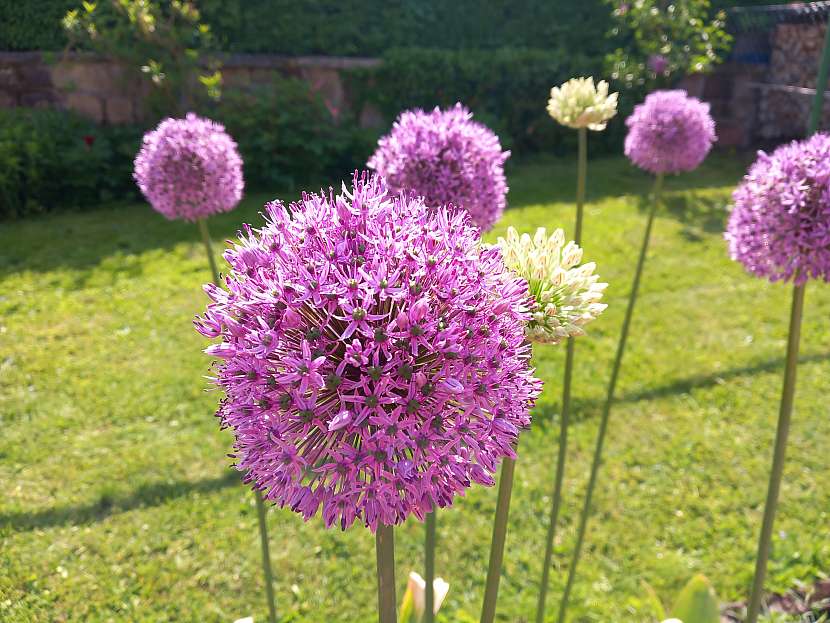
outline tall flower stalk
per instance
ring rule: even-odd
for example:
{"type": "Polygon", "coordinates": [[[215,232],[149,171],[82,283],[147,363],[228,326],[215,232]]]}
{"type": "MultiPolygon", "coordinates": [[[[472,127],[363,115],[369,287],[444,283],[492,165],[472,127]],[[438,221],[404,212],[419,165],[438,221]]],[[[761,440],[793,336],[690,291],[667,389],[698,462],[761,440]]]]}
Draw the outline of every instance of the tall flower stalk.
{"type": "MultiPolygon", "coordinates": [[[[605,129],[607,121],[616,115],[617,93],[608,95],[608,84],[603,80],[595,87],[592,79],[572,80],[559,87],[552,89],[548,109],[552,117],[564,125],[576,128],[578,133],[576,208],[574,239],[575,245],[581,245],[587,170],[587,134],[589,128],[596,131],[605,129]]],[[[555,472],[551,511],[548,526],[536,615],[537,623],[543,623],[556,530],[561,504],[567,449],[571,402],[571,388],[575,351],[575,338],[569,338],[567,342],[563,383],[558,450],[555,472]]]]}
{"type": "Polygon", "coordinates": [[[436,520],[435,511],[430,511],[425,518],[425,600],[424,616],[426,623],[434,623],[435,615],[434,609],[435,603],[435,593],[434,589],[435,579],[435,556],[436,534],[436,520]]]}
{"type": "MultiPolygon", "coordinates": [[[[520,234],[510,226],[506,238],[499,238],[498,245],[508,266],[527,281],[533,301],[531,310],[532,314],[525,331],[529,342],[556,344],[571,337],[584,334],[583,326],[598,316],[607,307],[599,301],[607,284],[598,282],[598,276],[593,274],[595,265],[591,263],[580,264],[583,252],[573,241],[566,245],[563,231],[559,229],[549,236],[544,228],[539,228],[532,239],[528,234],[520,234]]],[[[481,621],[490,623],[494,620],[504,551],[515,467],[515,460],[511,457],[504,459],[500,480],[481,621]]]]}
{"type": "Polygon", "coordinates": [[[604,444],[618,377],[626,347],[630,324],[635,306],[650,239],[654,217],[661,200],[663,173],[656,175],[651,205],[633,282],[614,361],[606,397],[604,404],[583,507],[578,526],[576,542],[565,587],[560,604],[558,619],[559,623],[564,623],[570,596],[582,550],[594,491],[598,476],[604,444]]]}
{"type": "Polygon", "coordinates": [[[618,378],[624,356],[631,323],[647,254],[655,215],[661,202],[664,174],[693,170],[705,159],[715,139],[714,123],[709,113],[709,105],[678,91],[658,91],[647,96],[645,102],[637,106],[626,122],[629,130],[625,143],[625,152],[634,164],[655,175],[651,204],[633,282],[614,361],[601,417],[585,498],[578,525],[576,541],[558,614],[559,623],[565,623],[569,601],[582,551],[599,471],[618,378]]]}
{"type": "Polygon", "coordinates": [[[216,415],[224,428],[233,430],[236,467],[267,501],[288,507],[308,521],[320,512],[327,527],[346,529],[358,522],[376,534],[379,609],[382,623],[395,621],[394,527],[412,516],[422,519],[432,508],[448,506],[473,483],[493,486],[495,468],[505,456],[511,456],[520,429],[530,426],[530,410],[542,388],[530,365],[530,348],[523,335],[532,312],[527,282],[505,267],[500,251],[480,245],[480,231],[463,211],[427,205],[422,198],[409,193],[391,194],[381,176],[358,174],[339,194],[305,195],[288,209],[280,201],[267,204],[264,228],[245,227],[238,242],[224,254],[230,266],[226,291],[209,284],[205,289],[212,302],[194,324],[203,336],[220,339],[205,351],[221,360],[215,366],[215,381],[225,392],[216,415]]]}
{"type": "Polygon", "coordinates": [[[394,527],[381,524],[375,532],[376,542],[377,576],[378,588],[378,612],[379,623],[397,623],[397,607],[395,577],[394,539],[394,527]]]}
{"type": "Polygon", "coordinates": [[[758,546],[752,587],[747,612],[747,623],[756,623],[760,613],[765,579],[786,454],[787,443],[795,396],[798,356],[806,283],[809,278],[830,279],[830,188],[827,163],[830,158],[830,136],[817,133],[830,66],[830,28],[825,40],[814,99],[807,130],[808,139],[780,147],[769,156],[762,153],[734,194],[735,203],[725,237],[729,243],[731,256],[757,276],[794,282],[790,315],[782,393],[769,482],[758,546]]]}
{"type": "MultiPolygon", "coordinates": [[[[142,146],[135,159],[133,176],[142,193],[154,209],[167,218],[197,222],[211,272],[213,288],[221,288],[221,281],[211,242],[207,219],[210,215],[233,210],[241,200],[244,187],[242,163],[236,144],[222,125],[190,113],[180,119],[166,119],[143,137],[142,146]]],[[[276,623],[276,611],[265,506],[261,492],[255,491],[263,570],[270,623],[276,623]]]]}
{"type": "MultiPolygon", "coordinates": [[[[265,582],[266,597],[269,613],[269,623],[276,623],[277,619],[273,573],[271,564],[270,547],[267,524],[267,510],[260,490],[254,489],[254,495],[256,504],[261,551],[261,556],[264,584],[265,582]]],[[[206,218],[199,218],[198,224],[211,270],[214,285],[218,287],[221,283],[220,278],[212,248],[211,240],[207,224],[206,218]]]]}
{"type": "Polygon", "coordinates": [[[481,623],[492,623],[495,618],[501,570],[503,559],[509,513],[509,509],[512,492],[513,478],[515,467],[515,459],[506,458],[503,462],[501,471],[490,552],[481,617],[481,623]]]}
{"type": "MultiPolygon", "coordinates": [[[[422,197],[429,207],[451,206],[467,211],[473,223],[485,230],[491,229],[505,208],[508,189],[503,165],[510,155],[510,151],[503,151],[497,135],[484,125],[473,120],[472,112],[459,103],[445,110],[436,108],[429,112],[418,109],[405,111],[400,114],[389,133],[379,139],[377,148],[366,165],[384,177],[392,192],[411,191],[422,197]]],[[[429,605],[434,603],[436,524],[435,507],[428,512],[425,523],[424,556],[424,579],[426,583],[425,623],[434,623],[434,613],[429,605]]]]}

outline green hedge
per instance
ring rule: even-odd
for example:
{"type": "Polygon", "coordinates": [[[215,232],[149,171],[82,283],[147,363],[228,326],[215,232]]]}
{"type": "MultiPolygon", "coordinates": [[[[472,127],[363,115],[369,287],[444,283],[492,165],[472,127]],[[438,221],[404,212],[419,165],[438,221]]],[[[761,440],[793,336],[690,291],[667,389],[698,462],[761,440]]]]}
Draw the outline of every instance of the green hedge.
{"type": "MultiPolygon", "coordinates": [[[[93,207],[104,201],[137,199],[140,195],[132,178],[133,161],[144,131],[154,126],[156,121],[148,121],[145,126],[99,126],[68,111],[36,109],[0,109],[0,220],[21,217],[46,211],[93,207]]],[[[359,129],[354,121],[347,118],[336,124],[322,102],[310,92],[306,83],[295,79],[275,79],[274,84],[262,86],[251,92],[229,92],[222,101],[199,112],[223,123],[239,145],[247,189],[272,191],[344,177],[350,171],[364,166],[376,142],[377,132],[359,129]]]]}
{"type": "Polygon", "coordinates": [[[132,161],[138,147],[141,135],[138,129],[128,127],[102,128],[74,114],[57,110],[27,109],[0,109],[0,218],[12,218],[54,209],[81,208],[92,206],[111,199],[136,197],[137,192],[131,178],[132,161]]]}
{"type": "Polygon", "coordinates": [[[0,0],[0,51],[48,50],[52,51],[61,49],[67,42],[62,30],[61,21],[67,11],[80,5],[80,0],[0,0]]]}
{"type": "MultiPolygon", "coordinates": [[[[478,0],[294,0],[197,0],[205,21],[210,24],[222,48],[234,52],[287,54],[292,56],[316,54],[352,56],[378,56],[393,48],[414,46],[447,50],[522,47],[569,50],[587,55],[600,56],[610,48],[605,36],[610,26],[610,8],[601,0],[514,0],[510,2],[484,2],[478,0]]],[[[59,21],[68,9],[81,6],[80,0],[0,0],[0,50],[59,50],[66,42],[59,21]]],[[[763,0],[714,0],[714,9],[740,5],[765,4],[763,0]]]]}

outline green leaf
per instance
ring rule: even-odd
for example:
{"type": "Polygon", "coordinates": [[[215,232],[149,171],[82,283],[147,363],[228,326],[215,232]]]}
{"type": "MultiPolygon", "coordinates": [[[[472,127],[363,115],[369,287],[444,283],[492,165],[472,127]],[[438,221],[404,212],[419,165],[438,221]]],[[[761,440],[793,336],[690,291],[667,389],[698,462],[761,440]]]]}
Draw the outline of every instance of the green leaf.
{"type": "Polygon", "coordinates": [[[678,596],[671,612],[671,616],[679,619],[685,623],[719,623],[720,617],[717,599],[709,581],[703,575],[697,575],[691,579],[678,596]]]}
{"type": "Polygon", "coordinates": [[[641,582],[644,592],[643,601],[652,607],[658,620],[662,620],[666,618],[665,609],[656,592],[651,585],[644,581],[641,582]]]}
{"type": "Polygon", "coordinates": [[[411,589],[408,587],[402,599],[399,611],[399,620],[403,623],[416,623],[416,618],[414,608],[414,601],[411,589]]]}

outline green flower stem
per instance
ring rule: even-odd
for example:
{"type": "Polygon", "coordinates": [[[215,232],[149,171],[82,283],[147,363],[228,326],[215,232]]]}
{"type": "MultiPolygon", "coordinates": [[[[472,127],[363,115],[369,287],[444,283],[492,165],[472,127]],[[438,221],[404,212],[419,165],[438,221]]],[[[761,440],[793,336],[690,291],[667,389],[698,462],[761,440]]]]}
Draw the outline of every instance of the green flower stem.
{"type": "Polygon", "coordinates": [[[214,285],[220,286],[220,280],[216,262],[213,254],[211,241],[206,219],[203,218],[198,220],[198,226],[201,234],[205,249],[212,273],[214,285]]]}
{"type": "Polygon", "coordinates": [[[631,292],[625,315],[602,414],[584,504],[580,518],[577,535],[577,539],[559,611],[558,622],[564,623],[569,600],[582,550],[588,521],[591,510],[592,499],[602,458],[602,453],[618,377],[624,353],[648,249],[655,214],[661,201],[663,181],[663,174],[658,174],[655,179],[652,204],[649,213],[631,292]]]}
{"type": "Polygon", "coordinates": [[[757,554],[755,571],[751,595],[748,607],[747,623],[756,623],[760,612],[766,568],[769,556],[773,527],[786,453],[786,449],[795,393],[799,344],[802,320],[805,289],[804,285],[794,286],[789,328],[789,332],[784,380],[774,450],[774,455],[757,554]]]}
{"type": "Polygon", "coordinates": [[[505,458],[502,465],[498,494],[497,505],[494,520],[493,532],[481,619],[481,623],[493,623],[495,617],[497,600],[501,569],[503,558],[512,489],[515,464],[515,459],[505,458]]]}
{"type": "MultiPolygon", "coordinates": [[[[756,563],[746,621],[748,623],[756,623],[760,612],[764,583],[771,544],[771,539],[786,454],[786,448],[796,387],[797,363],[804,301],[805,285],[794,286],[792,301],[784,379],[774,450],[773,460],[756,559],[756,563]]],[[[830,27],[826,33],[821,60],[816,82],[816,91],[808,122],[807,133],[808,138],[816,132],[820,122],[830,69],[830,27]]]]}
{"type": "Polygon", "coordinates": [[[583,217],[583,209],[586,191],[587,165],[587,128],[580,128],[578,131],[578,150],[577,185],[576,208],[576,221],[574,233],[574,241],[581,246],[581,240],[583,217]]]}
{"type": "Polygon", "coordinates": [[[425,595],[425,610],[424,619],[425,623],[434,623],[434,588],[435,566],[436,518],[436,509],[427,514],[425,521],[425,595]]]}
{"type": "MultiPolygon", "coordinates": [[[[551,511],[546,537],[546,545],[536,615],[536,623],[543,623],[556,528],[561,505],[561,500],[567,449],[571,399],[571,384],[574,361],[575,339],[570,337],[567,341],[564,375],[558,451],[551,511]]],[[[587,170],[587,128],[580,128],[578,132],[579,140],[576,207],[576,221],[574,233],[574,241],[581,246],[581,239],[587,170]]]]}
{"type": "Polygon", "coordinates": [[[378,603],[379,623],[396,623],[397,617],[396,609],[397,605],[396,598],[394,549],[394,527],[379,523],[376,532],[376,549],[378,592],[378,603]]]}
{"type": "MultiPolygon", "coordinates": [[[[269,549],[269,543],[266,518],[266,507],[260,491],[255,489],[255,496],[257,509],[262,555],[262,565],[269,611],[269,623],[276,623],[277,619],[276,612],[272,570],[269,549]]],[[[208,227],[205,219],[199,219],[198,224],[211,270],[214,284],[220,287],[220,279],[212,248],[208,227]]]]}
{"type": "Polygon", "coordinates": [[[260,491],[256,490],[255,495],[257,510],[262,554],[262,562],[269,612],[269,623],[276,623],[277,621],[273,580],[273,576],[269,548],[269,543],[266,519],[266,507],[260,491]]]}

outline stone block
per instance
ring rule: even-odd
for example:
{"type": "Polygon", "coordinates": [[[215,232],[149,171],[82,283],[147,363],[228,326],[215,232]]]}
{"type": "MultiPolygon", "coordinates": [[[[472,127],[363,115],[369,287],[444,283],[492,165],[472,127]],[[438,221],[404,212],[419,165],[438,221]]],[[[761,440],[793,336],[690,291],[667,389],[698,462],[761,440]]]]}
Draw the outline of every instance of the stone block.
{"type": "Polygon", "coordinates": [[[18,74],[13,67],[8,66],[0,67],[0,91],[8,92],[18,89],[20,85],[20,80],[18,74]]]}
{"type": "Polygon", "coordinates": [[[135,121],[135,111],[132,99],[124,96],[110,96],[105,101],[105,118],[108,123],[117,124],[129,123],[135,121]]]}
{"type": "Polygon", "coordinates": [[[97,122],[104,122],[104,112],[101,98],[96,94],[87,93],[85,92],[75,91],[67,94],[66,99],[66,107],[88,118],[97,122]]]}
{"type": "Polygon", "coordinates": [[[52,88],[52,82],[49,70],[46,66],[38,62],[39,63],[25,64],[20,65],[18,72],[21,83],[25,85],[27,89],[39,89],[43,90],[52,88]]]}
{"type": "Polygon", "coordinates": [[[222,69],[222,77],[223,87],[230,88],[244,88],[251,85],[251,73],[246,67],[231,67],[222,69]]]}
{"type": "Polygon", "coordinates": [[[18,103],[16,95],[10,92],[0,91],[0,108],[13,108],[18,106],[18,103]]]}
{"type": "Polygon", "coordinates": [[[19,97],[20,105],[26,107],[45,108],[57,103],[58,99],[53,90],[34,90],[21,93],[19,97]]]}
{"type": "Polygon", "coordinates": [[[112,63],[106,62],[96,62],[69,60],[64,60],[50,67],[52,83],[61,90],[103,93],[116,93],[123,89],[123,83],[121,79],[123,73],[120,67],[112,63]]]}

